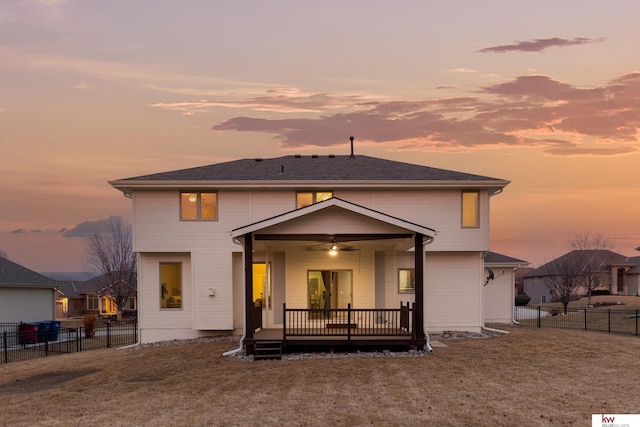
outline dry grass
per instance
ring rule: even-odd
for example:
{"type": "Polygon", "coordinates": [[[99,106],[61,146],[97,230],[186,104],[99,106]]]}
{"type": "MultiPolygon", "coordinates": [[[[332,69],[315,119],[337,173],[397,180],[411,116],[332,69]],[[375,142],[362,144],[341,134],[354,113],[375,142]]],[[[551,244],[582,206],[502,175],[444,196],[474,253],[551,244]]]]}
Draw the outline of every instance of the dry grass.
{"type": "Polygon", "coordinates": [[[327,425],[460,425],[484,426],[589,425],[591,413],[637,413],[640,406],[640,384],[637,379],[640,338],[565,330],[510,328],[510,334],[495,338],[446,341],[448,348],[437,348],[435,354],[421,357],[366,357],[254,362],[225,358],[221,354],[230,348],[230,343],[202,343],[178,346],[100,350],[52,357],[0,366],[1,426],[65,425],[223,425],[288,425],[304,426],[327,425]]]}

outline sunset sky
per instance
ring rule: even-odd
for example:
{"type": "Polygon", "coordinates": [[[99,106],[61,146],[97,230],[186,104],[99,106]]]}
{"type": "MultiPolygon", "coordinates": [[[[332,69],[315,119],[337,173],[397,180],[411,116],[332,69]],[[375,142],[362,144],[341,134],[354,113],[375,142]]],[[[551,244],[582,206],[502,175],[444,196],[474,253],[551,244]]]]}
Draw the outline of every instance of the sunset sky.
{"type": "Polygon", "coordinates": [[[615,251],[628,256],[639,255],[640,233],[640,2],[631,0],[443,1],[162,1],[0,0],[0,248],[11,260],[36,271],[83,271],[84,237],[113,214],[130,220],[131,202],[106,181],[250,157],[275,157],[291,154],[349,154],[349,136],[355,136],[355,153],[511,180],[504,193],[492,198],[491,249],[539,265],[568,251],[568,242],[578,233],[598,233],[610,239],[615,251]]]}

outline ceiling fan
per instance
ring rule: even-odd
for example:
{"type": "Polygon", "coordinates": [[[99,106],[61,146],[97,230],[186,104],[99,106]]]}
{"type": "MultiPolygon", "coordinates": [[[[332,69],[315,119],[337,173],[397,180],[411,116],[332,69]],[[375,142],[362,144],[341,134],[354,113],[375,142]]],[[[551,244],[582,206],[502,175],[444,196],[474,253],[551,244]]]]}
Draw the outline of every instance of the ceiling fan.
{"type": "Polygon", "coordinates": [[[358,250],[357,248],[350,246],[345,245],[334,241],[327,243],[318,244],[308,247],[308,250],[313,251],[322,251],[327,252],[331,255],[335,255],[339,252],[349,252],[358,250]]]}

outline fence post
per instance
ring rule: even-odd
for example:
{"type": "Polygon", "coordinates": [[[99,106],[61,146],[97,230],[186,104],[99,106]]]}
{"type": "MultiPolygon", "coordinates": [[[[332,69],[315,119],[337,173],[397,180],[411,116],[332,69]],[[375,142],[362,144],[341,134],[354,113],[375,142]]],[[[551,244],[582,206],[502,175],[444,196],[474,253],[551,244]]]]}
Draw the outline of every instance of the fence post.
{"type": "Polygon", "coordinates": [[[138,343],[138,327],[137,316],[134,320],[134,344],[138,343]]]}
{"type": "MultiPolygon", "coordinates": [[[[4,363],[8,363],[8,348],[7,331],[3,331],[3,337],[4,359],[4,363]]],[[[636,322],[636,335],[637,333],[637,320],[636,322]]]]}
{"type": "Polygon", "coordinates": [[[611,309],[608,309],[608,331],[610,334],[611,330],[611,309]]]}
{"type": "Polygon", "coordinates": [[[347,309],[347,336],[349,342],[351,339],[351,305],[349,302],[347,309]]]}
{"type": "Polygon", "coordinates": [[[538,306],[538,310],[537,323],[537,327],[540,328],[541,326],[541,308],[542,307],[538,306]]]}
{"type": "Polygon", "coordinates": [[[587,310],[586,308],[582,310],[584,310],[584,329],[587,330],[587,310]]]}
{"type": "Polygon", "coordinates": [[[111,326],[110,322],[108,322],[106,323],[107,341],[107,348],[111,348],[111,326]]]}
{"type": "Polygon", "coordinates": [[[639,312],[637,308],[635,311],[635,335],[638,336],[639,332],[638,326],[638,322],[639,312]]]}
{"type": "Polygon", "coordinates": [[[81,338],[82,332],[82,327],[78,327],[80,328],[76,328],[76,342],[77,352],[81,352],[82,350],[82,342],[81,338]]]}

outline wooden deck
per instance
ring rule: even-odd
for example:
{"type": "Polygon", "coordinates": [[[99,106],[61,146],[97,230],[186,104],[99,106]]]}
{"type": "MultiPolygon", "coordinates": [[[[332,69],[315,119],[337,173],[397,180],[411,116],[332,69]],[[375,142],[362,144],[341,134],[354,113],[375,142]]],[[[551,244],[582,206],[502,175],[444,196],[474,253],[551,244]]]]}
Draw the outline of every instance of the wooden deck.
{"type": "MultiPolygon", "coordinates": [[[[427,342],[423,333],[416,333],[416,309],[407,304],[394,309],[353,309],[349,303],[346,309],[294,309],[283,306],[284,322],[280,328],[262,328],[262,323],[256,323],[254,331],[245,338],[244,342],[247,352],[251,355],[255,348],[267,343],[271,345],[279,343],[281,348],[296,347],[328,347],[332,349],[338,347],[404,347],[415,346],[421,350],[427,342]]],[[[261,312],[257,311],[255,317],[261,319],[261,312]]]]}
{"type": "Polygon", "coordinates": [[[338,347],[404,347],[426,345],[426,339],[418,340],[409,335],[401,335],[375,336],[355,333],[357,329],[352,330],[352,334],[348,335],[345,327],[342,331],[338,328],[337,332],[341,334],[332,335],[300,336],[288,336],[284,339],[283,329],[279,328],[275,329],[261,329],[255,332],[253,339],[245,339],[244,344],[247,346],[252,346],[261,341],[282,341],[284,348],[295,347],[329,347],[333,348],[338,347]]]}

